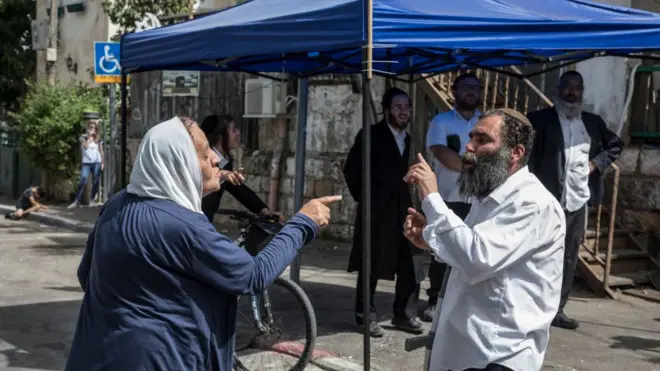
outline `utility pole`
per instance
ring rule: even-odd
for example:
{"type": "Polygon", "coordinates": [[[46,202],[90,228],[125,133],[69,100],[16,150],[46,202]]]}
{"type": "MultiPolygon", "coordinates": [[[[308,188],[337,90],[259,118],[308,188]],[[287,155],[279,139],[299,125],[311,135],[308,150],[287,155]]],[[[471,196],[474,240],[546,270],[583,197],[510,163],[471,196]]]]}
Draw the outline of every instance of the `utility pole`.
{"type": "Polygon", "coordinates": [[[194,17],[194,1],[196,0],[188,0],[188,19],[193,19],[194,17]]]}
{"type": "MultiPolygon", "coordinates": [[[[55,85],[56,81],[56,65],[58,50],[58,16],[59,0],[50,0],[50,20],[48,34],[48,46],[46,50],[46,58],[45,71],[47,75],[49,85],[55,85]]],[[[49,177],[46,171],[42,171],[41,176],[41,181],[49,190],[49,177]]]]}
{"type": "Polygon", "coordinates": [[[55,85],[56,77],[56,67],[58,43],[57,37],[58,23],[58,16],[59,0],[50,0],[50,19],[49,30],[48,47],[46,51],[46,70],[48,77],[48,83],[51,85],[55,85]]]}

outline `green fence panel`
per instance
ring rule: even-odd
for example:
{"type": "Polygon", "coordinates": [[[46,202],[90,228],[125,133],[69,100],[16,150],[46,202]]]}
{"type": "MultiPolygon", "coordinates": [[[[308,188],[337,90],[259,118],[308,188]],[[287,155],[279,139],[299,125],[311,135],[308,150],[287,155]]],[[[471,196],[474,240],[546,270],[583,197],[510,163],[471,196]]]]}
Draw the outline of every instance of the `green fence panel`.
{"type": "Polygon", "coordinates": [[[0,146],[0,196],[15,198],[17,198],[17,183],[18,177],[17,173],[18,169],[17,163],[18,157],[16,148],[0,146]]]}

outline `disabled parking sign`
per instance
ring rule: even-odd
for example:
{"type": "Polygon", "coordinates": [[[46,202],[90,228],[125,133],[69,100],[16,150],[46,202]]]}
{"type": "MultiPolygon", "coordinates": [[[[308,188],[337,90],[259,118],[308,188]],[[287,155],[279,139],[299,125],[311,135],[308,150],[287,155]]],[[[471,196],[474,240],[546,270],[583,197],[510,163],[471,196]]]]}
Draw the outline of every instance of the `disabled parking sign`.
{"type": "Polygon", "coordinates": [[[94,79],[96,83],[121,83],[120,49],[120,43],[112,42],[95,42],[94,45],[95,70],[94,79]]]}

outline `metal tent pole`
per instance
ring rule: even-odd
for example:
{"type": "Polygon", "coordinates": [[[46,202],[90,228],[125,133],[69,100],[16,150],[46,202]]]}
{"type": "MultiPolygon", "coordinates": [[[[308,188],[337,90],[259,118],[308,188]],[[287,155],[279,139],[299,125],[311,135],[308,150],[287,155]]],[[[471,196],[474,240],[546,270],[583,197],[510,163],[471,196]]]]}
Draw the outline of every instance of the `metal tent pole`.
{"type": "Polygon", "coordinates": [[[362,258],[363,300],[363,314],[364,320],[363,343],[364,371],[370,370],[370,327],[371,295],[370,291],[371,269],[371,159],[371,135],[370,114],[368,108],[370,96],[370,80],[365,76],[362,80],[363,84],[362,89],[362,110],[363,132],[362,151],[363,155],[362,160],[362,193],[361,197],[362,219],[362,236],[363,254],[362,258]]]}
{"type": "MultiPolygon", "coordinates": [[[[304,195],[305,165],[306,140],[307,126],[308,98],[308,78],[301,78],[299,81],[297,109],[297,130],[296,143],[295,166],[294,193],[294,212],[299,210],[303,207],[304,195]]],[[[299,284],[301,264],[301,252],[299,251],[291,266],[290,273],[290,279],[299,284]]]]}
{"type": "Polygon", "coordinates": [[[126,187],[128,183],[127,170],[127,118],[128,109],[127,96],[127,74],[122,71],[121,78],[121,133],[120,150],[121,154],[120,159],[120,183],[122,188],[126,187]]]}
{"type": "Polygon", "coordinates": [[[106,183],[106,187],[104,191],[105,196],[104,201],[108,201],[114,194],[116,189],[117,156],[116,137],[117,131],[116,108],[116,84],[113,83],[109,85],[110,104],[109,121],[110,128],[109,129],[109,140],[106,141],[106,147],[105,149],[107,154],[105,166],[105,170],[103,173],[107,180],[106,183]]]}
{"type": "Polygon", "coordinates": [[[373,40],[373,5],[372,0],[365,0],[366,34],[366,44],[363,50],[362,72],[363,70],[362,87],[362,123],[363,141],[362,145],[363,163],[361,206],[362,210],[362,227],[363,249],[362,253],[363,305],[364,330],[363,335],[363,369],[367,371],[371,370],[370,361],[370,319],[371,299],[370,295],[371,267],[371,172],[371,127],[369,110],[371,97],[371,91],[370,84],[372,76],[373,40]]]}

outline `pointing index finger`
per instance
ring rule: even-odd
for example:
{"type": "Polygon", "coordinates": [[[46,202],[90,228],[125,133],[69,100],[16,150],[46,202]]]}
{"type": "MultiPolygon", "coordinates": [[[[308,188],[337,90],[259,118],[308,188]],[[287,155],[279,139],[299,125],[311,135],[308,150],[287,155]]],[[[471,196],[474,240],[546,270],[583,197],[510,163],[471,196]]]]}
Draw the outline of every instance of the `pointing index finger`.
{"type": "Polygon", "coordinates": [[[326,205],[343,200],[341,195],[334,195],[332,196],[327,196],[318,198],[317,201],[318,201],[323,204],[326,205]]]}
{"type": "Polygon", "coordinates": [[[419,163],[426,167],[428,167],[430,170],[430,167],[426,161],[425,160],[421,153],[419,153],[417,154],[417,158],[419,162],[419,163]]]}

